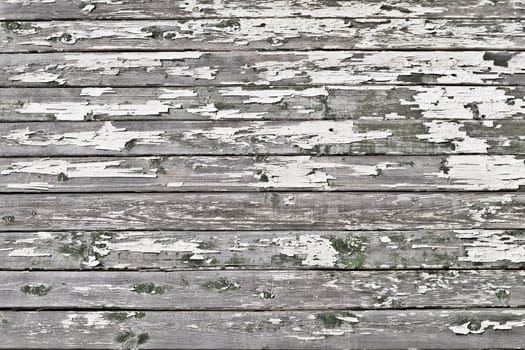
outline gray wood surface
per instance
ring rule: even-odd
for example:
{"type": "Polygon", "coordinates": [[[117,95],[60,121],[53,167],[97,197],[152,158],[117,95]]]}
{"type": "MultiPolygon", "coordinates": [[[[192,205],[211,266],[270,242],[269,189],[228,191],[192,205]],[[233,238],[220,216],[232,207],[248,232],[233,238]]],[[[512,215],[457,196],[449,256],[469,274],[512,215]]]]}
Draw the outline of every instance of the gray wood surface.
{"type": "Polygon", "coordinates": [[[353,18],[396,17],[421,17],[426,18],[457,17],[482,18],[519,17],[525,14],[522,3],[511,0],[490,1],[466,0],[452,1],[442,0],[406,1],[396,0],[386,3],[379,0],[343,0],[335,1],[307,0],[290,2],[285,0],[269,1],[252,0],[246,1],[225,0],[219,1],[196,0],[176,2],[169,0],[159,0],[155,1],[141,0],[114,1],[109,0],[9,0],[1,2],[0,13],[2,19],[46,19],[115,18],[119,19],[134,18],[154,19],[163,18],[238,17],[296,17],[300,16],[315,17],[349,17],[353,18]]]}
{"type": "Polygon", "coordinates": [[[163,21],[107,21],[19,22],[15,21],[5,22],[0,31],[0,52],[44,52],[86,50],[103,51],[126,50],[176,50],[182,47],[186,49],[225,50],[267,50],[290,49],[302,50],[321,49],[418,49],[422,47],[437,49],[521,49],[525,47],[525,40],[522,29],[524,24],[523,20],[464,20],[394,19],[300,18],[231,18],[227,19],[215,19],[163,21]]]}
{"type": "Polygon", "coordinates": [[[184,0],[0,0],[0,349],[115,349],[126,350],[211,349],[521,349],[525,344],[525,6],[520,0],[329,0],[184,0]]]}
{"type": "Polygon", "coordinates": [[[197,51],[82,53],[8,54],[0,55],[0,86],[152,86],[267,85],[280,86],[294,84],[302,85],[359,84],[397,84],[402,85],[425,84],[450,84],[523,85],[525,53],[517,51],[341,51],[330,51],[213,52],[197,51]]]}
{"type": "Polygon", "coordinates": [[[343,86],[302,87],[285,86],[281,87],[252,87],[130,88],[95,87],[79,88],[0,88],[0,121],[56,121],[125,120],[292,120],[349,119],[397,120],[411,119],[438,120],[472,119],[477,120],[524,119],[525,91],[522,87],[481,86],[343,86]]]}
{"type": "Polygon", "coordinates": [[[0,158],[0,192],[8,193],[23,192],[114,192],[123,191],[144,192],[174,192],[197,191],[219,192],[232,191],[408,191],[486,191],[517,190],[525,188],[525,157],[509,155],[450,155],[445,156],[235,156],[110,157],[52,158],[0,158]]]}
{"type": "Polygon", "coordinates": [[[136,349],[138,344],[143,349],[181,349],[210,349],[218,345],[229,349],[383,349],[413,347],[435,349],[468,348],[520,348],[523,344],[525,313],[522,309],[507,308],[503,309],[445,310],[416,310],[350,311],[338,310],[316,311],[235,312],[146,312],[138,317],[133,313],[125,320],[113,320],[112,312],[51,311],[18,312],[10,311],[2,312],[3,323],[0,329],[2,336],[0,348],[11,349],[18,347],[46,349],[56,348],[58,338],[62,349],[136,349]]]}
{"type": "Polygon", "coordinates": [[[80,124],[76,122],[58,122],[0,123],[0,151],[3,156],[66,156],[129,155],[281,155],[321,154],[332,155],[354,155],[387,154],[391,155],[460,154],[523,154],[525,150],[525,120],[500,120],[496,122],[472,120],[431,120],[356,120],[270,121],[202,121],[186,122],[166,121],[144,122],[93,122],[80,124]]]}
{"type": "MultiPolygon", "coordinates": [[[[1,233],[0,270],[141,270],[202,270],[213,269],[288,270],[317,268],[358,270],[363,269],[463,269],[488,269],[525,268],[522,243],[525,239],[525,230],[486,230],[482,229],[460,230],[419,230],[409,231],[319,231],[164,231],[160,230],[144,231],[65,231],[51,232],[47,231],[27,232],[6,231],[1,233]]],[[[260,272],[247,271],[242,275],[252,278],[260,272]]],[[[150,272],[141,272],[147,277],[150,272]]],[[[438,298],[435,302],[446,302],[438,298]]]]}
{"type": "Polygon", "coordinates": [[[212,230],[332,230],[345,230],[447,229],[490,228],[525,229],[525,192],[479,193],[453,193],[445,195],[437,193],[348,193],[335,192],[330,194],[301,192],[271,193],[218,193],[198,193],[106,194],[72,194],[65,196],[48,194],[0,195],[0,213],[3,219],[0,223],[0,231],[21,230],[76,229],[113,230],[117,229],[212,230]]]}
{"type": "MultiPolygon", "coordinates": [[[[153,272],[146,273],[136,272],[0,272],[2,283],[0,287],[0,298],[14,308],[74,309],[79,308],[112,308],[152,310],[200,310],[213,309],[246,310],[294,309],[301,310],[317,310],[355,308],[366,309],[430,308],[507,307],[523,307],[525,303],[525,273],[521,271],[452,271],[374,271],[370,272],[298,271],[261,271],[251,274],[246,271],[207,271],[153,272]]],[[[113,316],[127,319],[126,313],[113,316]]]]}

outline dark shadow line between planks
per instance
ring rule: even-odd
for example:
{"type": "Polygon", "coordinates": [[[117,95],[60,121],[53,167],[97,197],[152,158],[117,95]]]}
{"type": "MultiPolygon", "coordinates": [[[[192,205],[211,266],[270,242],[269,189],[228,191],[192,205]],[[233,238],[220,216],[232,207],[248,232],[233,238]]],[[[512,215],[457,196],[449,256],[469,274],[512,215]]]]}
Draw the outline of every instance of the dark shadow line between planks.
{"type": "MultiPolygon", "coordinates": [[[[162,153],[139,153],[128,156],[131,157],[228,157],[241,156],[245,157],[270,156],[282,157],[289,156],[300,156],[323,157],[333,156],[334,157],[360,157],[383,156],[390,156],[393,154],[377,153],[363,153],[359,154],[341,153],[334,154],[314,153],[245,153],[241,154],[223,153],[216,153],[212,154],[206,153],[162,153]]],[[[29,159],[52,158],[77,158],[88,157],[113,158],[125,156],[121,154],[106,154],[102,153],[96,154],[85,154],[79,153],[77,154],[60,154],[48,155],[44,154],[38,155],[25,154],[9,155],[2,155],[1,158],[6,159],[17,159],[24,158],[29,159]]],[[[456,153],[405,153],[397,155],[399,156],[409,156],[413,157],[420,156],[434,156],[438,157],[453,156],[469,156],[473,155],[494,156],[523,156],[525,153],[516,153],[512,152],[500,153],[482,153],[478,152],[468,153],[456,153]]]]}
{"type": "Polygon", "coordinates": [[[0,22],[49,22],[72,21],[76,22],[97,21],[118,21],[122,22],[127,21],[142,21],[146,22],[157,21],[170,21],[168,20],[179,21],[210,20],[217,19],[253,19],[257,20],[272,19],[331,19],[364,20],[387,20],[391,19],[398,20],[445,20],[456,21],[466,20],[484,22],[484,21],[505,20],[515,20],[524,21],[525,17],[521,16],[476,17],[460,16],[432,16],[424,15],[410,16],[410,14],[403,16],[363,16],[359,17],[351,16],[326,16],[304,15],[299,14],[292,16],[233,16],[199,16],[195,17],[181,16],[147,16],[135,17],[127,16],[117,17],[109,15],[107,17],[103,15],[88,15],[84,17],[52,17],[48,18],[38,17],[29,19],[25,18],[4,16],[0,16],[0,22]]]}
{"type": "Polygon", "coordinates": [[[376,268],[370,268],[364,267],[357,269],[352,269],[333,267],[316,267],[314,266],[278,268],[274,267],[265,267],[255,268],[252,266],[248,267],[228,265],[224,266],[210,267],[182,268],[116,268],[70,269],[52,269],[36,268],[12,269],[0,268],[0,272],[27,273],[46,273],[67,272],[84,273],[88,274],[97,273],[134,273],[138,274],[143,273],[157,273],[212,272],[292,272],[296,273],[307,272],[329,273],[334,272],[348,273],[375,272],[390,272],[394,273],[401,272],[448,272],[452,271],[465,272],[485,272],[494,271],[499,272],[510,271],[514,272],[525,271],[525,262],[523,263],[516,263],[524,265],[517,267],[456,267],[452,268],[444,267],[408,267],[398,268],[394,267],[376,268]]]}
{"type": "Polygon", "coordinates": [[[23,195],[32,195],[43,194],[48,195],[52,194],[63,195],[83,195],[87,194],[92,195],[133,194],[164,194],[168,193],[173,194],[179,193],[184,194],[235,194],[258,193],[293,193],[297,194],[314,193],[334,193],[357,194],[380,194],[384,193],[405,194],[411,194],[415,193],[426,194],[440,194],[453,193],[464,194],[468,193],[473,194],[518,194],[525,193],[525,186],[523,189],[511,190],[507,189],[485,190],[447,189],[440,190],[430,189],[418,189],[410,190],[402,189],[368,190],[350,189],[352,190],[340,189],[327,190],[325,189],[305,189],[301,190],[293,189],[283,189],[269,188],[238,190],[240,189],[229,189],[210,191],[212,190],[194,190],[190,189],[172,190],[169,187],[165,187],[169,190],[154,189],[140,190],[113,190],[103,191],[97,190],[89,191],[75,190],[77,191],[65,190],[36,190],[16,191],[2,192],[0,188],[0,196],[23,195]]]}
{"type": "Polygon", "coordinates": [[[370,311],[400,311],[437,310],[480,311],[489,310],[494,311],[499,310],[503,311],[512,310],[525,310],[525,305],[504,307],[498,306],[468,306],[464,307],[444,306],[431,306],[411,307],[389,308],[368,308],[364,307],[338,308],[326,308],[328,307],[314,308],[310,307],[306,308],[289,307],[267,308],[238,308],[234,307],[198,308],[154,308],[150,307],[146,308],[134,307],[94,307],[90,308],[82,307],[77,308],[73,307],[11,307],[1,306],[0,311],[25,312],[62,312],[66,311],[85,312],[116,312],[120,311],[165,312],[181,313],[186,312],[196,313],[201,312],[249,312],[253,313],[272,312],[297,312],[320,311],[357,311],[361,312],[370,311]]]}
{"type": "MultiPolygon", "coordinates": [[[[486,87],[490,88],[509,87],[521,87],[525,86],[525,80],[523,84],[516,84],[500,83],[496,84],[478,83],[444,83],[436,84],[435,82],[431,83],[420,83],[414,84],[410,83],[398,84],[387,84],[361,83],[357,84],[339,83],[329,83],[317,84],[311,83],[289,84],[250,84],[252,83],[242,84],[235,83],[229,84],[184,85],[182,84],[155,84],[139,85],[119,84],[115,85],[105,84],[87,84],[83,85],[69,84],[51,84],[31,85],[27,84],[11,85],[0,84],[0,89],[49,89],[84,88],[89,87],[122,89],[129,88],[221,88],[225,88],[238,87],[259,89],[266,88],[279,89],[299,87],[326,87],[330,88],[345,87],[350,87],[354,88],[361,87],[390,87],[394,88],[427,87],[486,87]]],[[[67,54],[67,52],[58,52],[57,54],[67,54]]]]}
{"type": "MultiPolygon", "coordinates": [[[[324,192],[329,193],[338,192],[336,193],[355,194],[361,194],[365,193],[372,194],[380,194],[392,192],[400,194],[411,194],[415,192],[425,192],[425,194],[432,194],[439,195],[443,194],[443,191],[431,190],[425,191],[403,190],[342,190],[324,191],[296,190],[292,189],[288,190],[275,190],[275,189],[248,191],[234,190],[215,191],[205,190],[194,190],[176,191],[172,193],[194,193],[206,195],[236,194],[255,193],[272,193],[276,192],[280,193],[297,194],[322,193],[324,192]]],[[[143,192],[131,191],[120,191],[102,191],[84,192],[68,191],[60,192],[60,194],[69,195],[93,195],[116,194],[133,194],[138,193],[146,195],[151,194],[155,196],[159,196],[166,193],[166,191],[147,191],[143,192]]],[[[479,190],[449,191],[446,192],[454,192],[478,194],[489,194],[493,193],[504,194],[521,194],[525,192],[525,190],[512,190],[504,189],[495,191],[479,190]]],[[[21,195],[25,196],[36,195],[50,195],[50,192],[45,191],[41,193],[36,192],[12,192],[0,193],[0,196],[9,195],[21,195]]],[[[365,230],[368,231],[376,231],[374,230],[365,230]]]]}
{"type": "MultiPolygon", "coordinates": [[[[288,229],[215,229],[179,229],[175,230],[159,229],[140,229],[130,228],[120,229],[116,228],[112,229],[90,229],[86,228],[74,229],[55,229],[51,228],[45,229],[8,229],[9,223],[0,228],[0,236],[5,233],[26,233],[45,232],[56,233],[81,232],[87,233],[92,232],[154,232],[161,233],[165,232],[172,233],[208,233],[213,232],[217,234],[221,234],[235,232],[255,232],[259,233],[264,232],[282,232],[305,233],[334,232],[344,233],[371,232],[395,232],[448,231],[456,230],[460,231],[476,229],[482,231],[499,231],[503,230],[524,231],[525,228],[505,227],[496,227],[484,228],[480,227],[462,228],[433,228],[405,229],[401,228],[391,229],[386,229],[378,228],[366,230],[360,229],[315,229],[310,230],[302,229],[298,230],[288,229]]],[[[52,193],[42,193],[41,196],[52,196],[52,193]]]]}
{"type": "Polygon", "coordinates": [[[307,49],[285,48],[274,49],[264,48],[257,48],[248,50],[244,49],[237,50],[233,45],[231,50],[201,48],[203,49],[160,49],[138,48],[129,49],[125,48],[97,49],[88,49],[66,50],[58,48],[54,50],[46,50],[4,51],[0,52],[0,55],[19,54],[57,54],[62,53],[66,54],[83,53],[126,53],[133,52],[142,53],[165,52],[201,52],[224,53],[228,52],[232,53],[268,52],[290,52],[307,53],[313,51],[323,51],[327,52],[348,51],[373,52],[469,52],[484,51],[521,52],[525,51],[525,46],[516,48],[497,48],[475,47],[431,47],[425,48],[419,47],[387,48],[383,47],[359,48],[354,49],[350,48],[319,48],[307,49]]]}

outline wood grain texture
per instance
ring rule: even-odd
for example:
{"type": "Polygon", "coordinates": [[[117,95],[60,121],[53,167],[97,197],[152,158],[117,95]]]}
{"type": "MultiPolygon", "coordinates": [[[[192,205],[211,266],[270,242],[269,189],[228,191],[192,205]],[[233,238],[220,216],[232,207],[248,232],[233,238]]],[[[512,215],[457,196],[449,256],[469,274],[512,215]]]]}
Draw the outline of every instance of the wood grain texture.
{"type": "MultiPolygon", "coordinates": [[[[525,230],[491,230],[476,229],[468,230],[362,231],[195,231],[126,231],[18,232],[8,231],[1,233],[0,270],[147,270],[256,269],[289,270],[318,268],[359,270],[364,269],[442,269],[525,268],[523,242],[525,242],[525,230]]],[[[252,277],[260,273],[246,271],[244,275],[252,277]]]]}
{"type": "Polygon", "coordinates": [[[140,349],[173,349],[174,343],[178,349],[205,349],[216,348],[239,349],[375,349],[416,347],[423,349],[480,348],[520,348],[523,344],[525,313],[523,309],[476,309],[472,310],[408,310],[404,312],[394,311],[344,311],[334,310],[324,311],[228,312],[147,312],[141,317],[131,317],[123,321],[109,320],[111,312],[50,311],[20,312],[7,311],[2,313],[3,322],[0,328],[2,339],[0,349],[24,348],[56,349],[58,338],[62,349],[133,349],[140,345],[140,349]]]}
{"type": "Polygon", "coordinates": [[[317,230],[335,230],[339,229],[356,230],[437,229],[498,228],[518,229],[525,228],[525,194],[520,192],[489,194],[472,193],[436,194],[392,193],[331,193],[329,197],[322,193],[236,193],[234,198],[230,193],[115,194],[105,195],[90,194],[52,195],[0,195],[1,231],[20,230],[72,229],[117,230],[133,229],[198,230],[317,230]]]}
{"type": "Polygon", "coordinates": [[[525,53],[509,51],[420,51],[415,52],[397,51],[314,51],[228,52],[172,51],[168,52],[65,53],[33,54],[10,54],[0,55],[0,86],[151,86],[163,86],[172,85],[189,86],[224,85],[307,85],[346,84],[350,85],[365,84],[396,84],[400,85],[423,84],[449,84],[524,85],[525,53]]]}
{"type": "MultiPolygon", "coordinates": [[[[357,308],[375,309],[424,308],[523,307],[525,303],[525,272],[521,271],[384,271],[378,272],[262,271],[252,274],[245,271],[186,271],[182,272],[16,272],[0,272],[1,281],[0,296],[4,303],[3,307],[33,309],[114,308],[152,310],[201,310],[212,309],[245,310],[275,310],[279,309],[314,310],[357,308]]],[[[123,321],[134,315],[116,312],[112,317],[123,321]]]]}
{"type": "Polygon", "coordinates": [[[159,88],[98,88],[94,87],[80,88],[14,88],[0,89],[0,121],[67,121],[114,120],[306,120],[333,119],[362,119],[385,120],[414,119],[436,120],[457,119],[491,120],[506,119],[524,119],[525,90],[521,87],[459,86],[408,86],[404,87],[382,86],[351,86],[293,87],[219,87],[159,88]]]}
{"type": "Polygon", "coordinates": [[[129,50],[179,50],[183,49],[212,50],[265,50],[288,49],[302,50],[323,49],[467,49],[520,49],[525,47],[523,32],[524,21],[518,20],[503,20],[395,19],[348,19],[342,18],[324,19],[302,18],[233,18],[227,19],[184,20],[172,21],[99,21],[27,22],[7,21],[0,29],[0,52],[44,52],[86,50],[106,51],[129,50]]]}
{"type": "Polygon", "coordinates": [[[233,191],[371,191],[483,191],[519,190],[525,188],[525,156],[452,155],[448,156],[354,156],[346,157],[324,156],[229,156],[132,157],[62,158],[0,158],[0,192],[8,193],[13,192],[173,192],[196,191],[220,192],[233,191]]]}
{"type": "Polygon", "coordinates": [[[525,10],[522,3],[510,0],[504,0],[496,2],[482,2],[475,0],[463,0],[451,2],[444,0],[406,1],[396,0],[386,3],[379,0],[360,1],[356,0],[325,1],[315,0],[304,0],[291,2],[283,0],[271,1],[250,0],[241,2],[233,0],[212,1],[198,0],[175,2],[168,0],[149,1],[145,0],[109,1],[97,0],[10,0],[1,3],[0,18],[5,19],[49,19],[116,18],[120,19],[131,18],[155,19],[162,18],[238,17],[284,17],[288,16],[327,17],[331,18],[338,17],[370,18],[379,17],[422,17],[426,18],[443,17],[495,18],[500,17],[517,17],[525,15],[525,10]]]}
{"type": "Polygon", "coordinates": [[[480,121],[464,120],[449,121],[439,120],[426,121],[420,120],[392,120],[382,121],[366,120],[346,120],[282,121],[278,122],[262,121],[205,121],[183,122],[166,121],[144,122],[96,122],[86,123],[70,122],[0,123],[0,153],[4,156],[86,156],[109,155],[266,155],[305,155],[309,154],[346,155],[387,154],[391,155],[468,154],[523,154],[525,150],[525,120],[480,121]]]}

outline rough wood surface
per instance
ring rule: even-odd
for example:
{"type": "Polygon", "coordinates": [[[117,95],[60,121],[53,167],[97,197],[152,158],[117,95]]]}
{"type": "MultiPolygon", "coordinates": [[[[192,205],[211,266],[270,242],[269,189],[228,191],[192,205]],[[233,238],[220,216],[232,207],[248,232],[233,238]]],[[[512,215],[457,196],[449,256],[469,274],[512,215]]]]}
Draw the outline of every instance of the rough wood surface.
{"type": "Polygon", "coordinates": [[[258,191],[262,190],[281,191],[299,190],[308,191],[484,191],[519,190],[525,188],[525,156],[452,155],[448,156],[356,156],[346,157],[324,156],[246,156],[214,157],[192,156],[165,157],[47,158],[0,158],[0,192],[106,192],[131,191],[135,192],[234,191],[258,191]]]}
{"type": "Polygon", "coordinates": [[[126,50],[178,50],[182,49],[229,50],[265,50],[288,49],[304,50],[319,49],[419,49],[423,47],[430,49],[520,49],[525,47],[522,20],[492,20],[396,19],[348,19],[342,18],[324,19],[302,18],[233,18],[223,19],[164,21],[105,21],[27,22],[7,21],[0,29],[0,52],[41,52],[87,50],[105,51],[126,50]]]}
{"type": "Polygon", "coordinates": [[[2,313],[3,322],[0,326],[1,343],[0,348],[5,349],[26,348],[55,349],[59,338],[61,349],[136,349],[139,344],[141,349],[173,349],[174,345],[179,349],[208,349],[216,347],[231,349],[382,349],[418,347],[424,349],[479,348],[520,348],[523,344],[525,321],[525,310],[510,309],[461,310],[421,310],[341,311],[337,310],[315,311],[235,312],[160,312],[150,311],[143,314],[129,313],[130,318],[114,320],[111,312],[53,311],[19,312],[7,311],[2,313]]]}
{"type": "Polygon", "coordinates": [[[294,84],[302,85],[351,84],[475,84],[498,85],[505,84],[524,85],[525,53],[517,51],[317,51],[228,52],[172,51],[168,52],[61,53],[39,54],[0,54],[0,86],[146,86],[150,85],[163,86],[171,85],[190,86],[221,85],[273,85],[278,86],[294,84]]]}
{"type": "Polygon", "coordinates": [[[522,0],[274,0],[0,0],[0,340],[0,349],[115,349],[126,350],[209,349],[519,349],[525,345],[525,7],[522,0]]]}
{"type": "Polygon", "coordinates": [[[145,0],[128,0],[124,1],[102,0],[8,0],[0,3],[0,19],[49,19],[116,18],[120,19],[133,18],[155,19],[162,18],[238,17],[284,17],[289,16],[326,17],[330,18],[339,17],[367,18],[382,17],[422,17],[426,18],[455,17],[484,18],[517,17],[525,15],[525,10],[522,2],[510,0],[489,1],[469,0],[450,1],[444,0],[405,1],[397,0],[386,2],[379,0],[341,0],[337,1],[305,0],[291,2],[284,0],[251,0],[247,1],[225,0],[216,1],[200,0],[182,1],[160,0],[153,1],[145,0]]]}
{"type": "MultiPolygon", "coordinates": [[[[476,229],[470,230],[363,231],[212,231],[208,232],[194,231],[126,231],[18,232],[8,231],[1,233],[0,270],[91,270],[148,270],[247,269],[309,269],[313,268],[332,269],[434,269],[525,268],[523,242],[525,242],[525,230],[489,230],[476,229]]],[[[260,273],[247,271],[244,275],[252,277],[260,273]]]]}
{"type": "Polygon", "coordinates": [[[163,88],[98,88],[94,87],[80,88],[0,88],[0,121],[46,121],[63,120],[78,121],[101,120],[304,120],[331,119],[363,119],[386,120],[411,119],[439,120],[444,119],[472,119],[476,120],[521,119],[525,118],[525,90],[521,87],[461,86],[408,86],[404,87],[382,86],[357,86],[290,87],[219,87],[163,88]]]}
{"type": "MultiPolygon", "coordinates": [[[[4,307],[34,309],[114,308],[152,310],[204,310],[208,309],[257,310],[285,309],[312,310],[355,308],[377,309],[422,308],[523,307],[525,303],[525,272],[521,271],[382,271],[378,272],[262,271],[252,274],[245,271],[209,271],[157,272],[142,273],[138,272],[87,272],[0,272],[0,296],[4,307]]],[[[124,321],[133,315],[117,312],[111,318],[124,321]]]]}
{"type": "Polygon", "coordinates": [[[168,121],[142,122],[94,122],[86,123],[70,122],[0,123],[0,153],[4,156],[67,156],[126,155],[241,155],[258,154],[292,155],[309,154],[345,155],[387,154],[391,155],[468,154],[523,154],[525,150],[525,120],[474,121],[470,120],[449,121],[445,120],[391,120],[383,121],[362,119],[364,120],[342,120],[284,121],[275,122],[265,121],[205,121],[183,122],[168,121]]]}
{"type": "Polygon", "coordinates": [[[101,194],[41,195],[0,195],[1,231],[19,230],[78,229],[123,230],[127,229],[204,230],[295,230],[336,229],[358,230],[434,229],[501,228],[516,229],[525,228],[525,193],[456,193],[444,195],[440,194],[396,193],[332,193],[328,196],[322,193],[236,193],[234,198],[230,193],[209,193],[101,194]]]}

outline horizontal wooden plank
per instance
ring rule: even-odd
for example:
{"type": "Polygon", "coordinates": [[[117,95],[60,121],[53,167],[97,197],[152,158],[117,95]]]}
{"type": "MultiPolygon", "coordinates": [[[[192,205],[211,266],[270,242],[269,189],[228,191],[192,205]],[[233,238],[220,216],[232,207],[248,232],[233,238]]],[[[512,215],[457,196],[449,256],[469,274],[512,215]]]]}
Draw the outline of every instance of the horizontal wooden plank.
{"type": "MultiPolygon", "coordinates": [[[[525,306],[525,271],[488,271],[415,271],[336,272],[306,271],[214,271],[168,272],[0,272],[1,281],[0,296],[4,307],[46,309],[83,308],[118,308],[158,310],[194,310],[217,309],[239,310],[314,309],[360,308],[365,309],[425,308],[521,307],[525,306]]],[[[115,313],[115,318],[126,320],[126,313],[115,313]]]]}
{"type": "Polygon", "coordinates": [[[483,228],[512,229],[525,228],[525,193],[452,193],[447,195],[431,193],[349,193],[333,192],[328,195],[324,193],[267,192],[263,193],[174,193],[139,194],[98,194],[40,195],[36,194],[14,195],[0,195],[1,231],[20,230],[45,230],[51,227],[55,230],[93,229],[108,230],[142,229],[151,230],[159,229],[172,230],[287,230],[333,230],[342,229],[351,230],[465,229],[475,227],[483,228]]]}
{"type": "Polygon", "coordinates": [[[311,154],[343,155],[385,154],[392,155],[465,154],[523,154],[525,150],[525,120],[476,121],[410,120],[389,120],[385,121],[371,120],[316,120],[312,121],[282,121],[278,122],[262,121],[206,121],[184,122],[166,121],[144,122],[96,122],[86,123],[70,122],[0,123],[0,155],[5,156],[77,156],[118,155],[237,155],[258,154],[290,155],[311,154]]]}
{"type": "Polygon", "coordinates": [[[521,87],[469,86],[409,86],[403,87],[381,86],[368,86],[348,87],[324,86],[315,88],[295,87],[267,88],[245,87],[141,88],[18,88],[0,89],[0,121],[33,121],[66,120],[74,121],[99,120],[269,120],[366,119],[473,119],[477,120],[506,119],[523,119],[525,115],[525,89],[521,87]]]}
{"type": "Polygon", "coordinates": [[[181,18],[220,17],[274,17],[297,16],[320,17],[384,17],[396,16],[405,18],[418,17],[455,17],[486,18],[524,16],[525,10],[521,3],[510,0],[501,0],[497,2],[481,2],[477,0],[461,0],[452,2],[445,0],[406,1],[396,0],[385,3],[379,0],[360,1],[356,0],[346,1],[347,0],[331,1],[307,0],[291,2],[285,0],[267,1],[252,0],[239,2],[234,0],[213,1],[197,0],[182,2],[174,2],[170,0],[157,0],[153,2],[146,0],[106,1],[100,0],[11,0],[0,3],[0,19],[52,19],[69,18],[74,19],[93,18],[181,18]]]}
{"type": "Polygon", "coordinates": [[[525,53],[501,51],[419,51],[415,52],[397,51],[322,51],[220,52],[179,51],[175,52],[68,53],[24,54],[0,54],[0,86],[142,86],[155,85],[159,86],[174,85],[186,86],[225,85],[271,85],[380,84],[481,84],[494,85],[507,84],[524,85],[525,53]]]}
{"type": "Polygon", "coordinates": [[[358,270],[362,269],[481,268],[525,268],[525,253],[522,246],[525,241],[525,230],[484,230],[465,230],[369,231],[241,231],[225,232],[221,231],[201,232],[147,231],[117,232],[95,231],[53,232],[3,232],[0,236],[0,269],[9,270],[92,270],[149,270],[249,268],[254,269],[309,269],[313,268],[358,270]]]}
{"type": "Polygon", "coordinates": [[[114,349],[118,347],[122,349],[206,349],[214,348],[233,349],[381,349],[418,347],[422,349],[483,348],[520,348],[523,344],[525,313],[524,309],[499,309],[475,310],[411,310],[400,312],[396,310],[368,311],[341,311],[337,310],[317,311],[245,312],[161,312],[129,313],[124,321],[111,312],[84,312],[72,311],[2,312],[2,323],[0,330],[2,349],[36,348],[41,349],[114,349]]]}
{"type": "Polygon", "coordinates": [[[0,52],[42,52],[88,50],[104,51],[121,50],[177,50],[186,49],[209,50],[247,50],[260,49],[265,50],[288,49],[304,50],[315,49],[475,49],[520,49],[525,47],[522,20],[501,20],[391,19],[370,19],[256,18],[241,18],[237,19],[219,19],[164,21],[96,21],[4,22],[0,30],[0,52]]]}
{"type": "Polygon", "coordinates": [[[353,157],[319,156],[301,156],[209,157],[197,156],[167,157],[45,158],[0,158],[0,192],[107,192],[130,191],[138,192],[231,191],[256,191],[260,190],[287,191],[293,190],[320,191],[483,191],[518,190],[525,187],[525,158],[521,156],[452,155],[448,156],[357,156],[353,157]]]}

